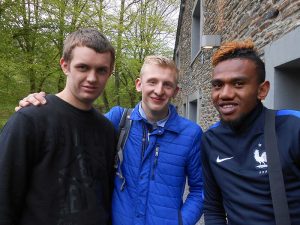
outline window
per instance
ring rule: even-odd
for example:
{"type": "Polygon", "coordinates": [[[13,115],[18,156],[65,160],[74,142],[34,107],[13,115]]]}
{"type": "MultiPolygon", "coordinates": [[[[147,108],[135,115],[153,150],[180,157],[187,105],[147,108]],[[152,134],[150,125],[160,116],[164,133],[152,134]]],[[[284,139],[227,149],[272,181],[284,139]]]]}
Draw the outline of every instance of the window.
{"type": "Polygon", "coordinates": [[[269,80],[271,85],[270,90],[266,99],[263,104],[269,108],[278,109],[286,108],[291,109],[300,110],[300,78],[299,74],[300,66],[300,45],[296,44],[300,37],[300,27],[297,28],[291,31],[277,40],[273,42],[266,46],[264,50],[265,54],[264,57],[265,61],[266,73],[266,80],[269,80]]]}
{"type": "Polygon", "coordinates": [[[197,100],[192,100],[194,101],[190,101],[189,104],[189,116],[188,118],[193,121],[197,123],[197,109],[198,107],[197,100]]]}
{"type": "Polygon", "coordinates": [[[202,96],[201,90],[199,89],[193,93],[187,96],[186,95],[186,100],[183,105],[183,116],[197,123],[199,123],[200,113],[200,108],[201,104],[202,96]]]}
{"type": "Polygon", "coordinates": [[[203,19],[202,12],[202,0],[196,0],[194,4],[194,6],[192,16],[191,38],[191,61],[193,62],[199,53],[200,53],[201,47],[202,26],[203,19]]]}

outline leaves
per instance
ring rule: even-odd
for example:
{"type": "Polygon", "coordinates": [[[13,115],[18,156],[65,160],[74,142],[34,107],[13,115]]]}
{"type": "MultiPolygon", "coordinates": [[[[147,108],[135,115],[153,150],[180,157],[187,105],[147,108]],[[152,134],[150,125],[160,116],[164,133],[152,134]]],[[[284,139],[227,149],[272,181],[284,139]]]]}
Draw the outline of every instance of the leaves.
{"type": "Polygon", "coordinates": [[[63,46],[63,41],[69,33],[81,27],[96,27],[108,37],[116,48],[116,64],[114,73],[107,85],[105,92],[102,97],[95,102],[95,106],[105,112],[114,105],[119,104],[128,107],[134,106],[140,98],[135,89],[135,80],[138,76],[141,65],[145,56],[151,54],[160,54],[172,57],[173,46],[170,42],[174,44],[179,4],[179,0],[103,0],[19,0],[15,1],[3,0],[0,4],[0,105],[0,127],[14,109],[19,100],[30,93],[42,90],[48,93],[55,93],[61,91],[64,87],[65,78],[59,67],[59,60],[62,54],[63,46]]]}

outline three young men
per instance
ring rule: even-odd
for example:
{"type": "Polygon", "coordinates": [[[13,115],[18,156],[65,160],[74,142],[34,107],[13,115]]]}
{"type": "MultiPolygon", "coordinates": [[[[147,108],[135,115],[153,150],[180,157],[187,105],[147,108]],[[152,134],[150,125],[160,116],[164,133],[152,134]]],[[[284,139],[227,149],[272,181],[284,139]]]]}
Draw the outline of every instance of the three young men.
{"type": "Polygon", "coordinates": [[[46,95],[48,104],[42,107],[28,107],[18,111],[7,122],[0,135],[0,224],[53,225],[95,225],[111,223],[111,198],[113,183],[113,170],[116,136],[113,127],[109,121],[92,107],[92,103],[102,92],[108,79],[113,71],[115,55],[114,49],[106,37],[94,29],[80,29],[68,36],[64,43],[63,55],[60,61],[61,67],[67,78],[64,90],[54,95],[46,95]]]}
{"type": "MultiPolygon", "coordinates": [[[[234,42],[225,43],[213,56],[212,99],[214,105],[221,117],[221,121],[211,127],[203,136],[202,142],[204,185],[205,194],[204,205],[205,225],[241,224],[274,225],[275,221],[269,183],[268,162],[264,139],[265,133],[264,126],[266,109],[261,102],[267,96],[269,89],[269,82],[265,80],[265,67],[254,48],[254,44],[250,41],[234,42]]],[[[290,215],[292,224],[300,224],[300,111],[278,110],[276,114],[276,131],[279,155],[281,163],[290,215]]]]}

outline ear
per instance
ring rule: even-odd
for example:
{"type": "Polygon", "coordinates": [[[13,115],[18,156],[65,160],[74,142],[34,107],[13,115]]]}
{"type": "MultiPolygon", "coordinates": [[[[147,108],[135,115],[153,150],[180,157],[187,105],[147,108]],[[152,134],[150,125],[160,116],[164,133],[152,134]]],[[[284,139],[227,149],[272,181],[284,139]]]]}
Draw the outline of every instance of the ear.
{"type": "Polygon", "coordinates": [[[175,98],[178,93],[180,89],[177,85],[176,87],[173,95],[173,98],[175,98]]]}
{"type": "Polygon", "coordinates": [[[259,101],[260,99],[260,101],[265,99],[268,93],[270,88],[270,84],[269,81],[265,81],[259,85],[258,93],[257,97],[259,101]]]}
{"type": "Polygon", "coordinates": [[[66,76],[69,74],[69,66],[67,62],[62,58],[60,60],[60,65],[62,70],[66,76]]]}
{"type": "Polygon", "coordinates": [[[137,92],[141,92],[142,91],[142,87],[140,86],[142,86],[141,82],[141,78],[137,78],[135,82],[135,84],[137,92]]]}

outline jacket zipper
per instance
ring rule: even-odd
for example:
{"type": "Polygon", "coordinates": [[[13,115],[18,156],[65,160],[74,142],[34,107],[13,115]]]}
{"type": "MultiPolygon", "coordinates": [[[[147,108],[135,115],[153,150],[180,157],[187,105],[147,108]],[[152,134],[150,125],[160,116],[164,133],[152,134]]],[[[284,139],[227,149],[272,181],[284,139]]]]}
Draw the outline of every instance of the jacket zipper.
{"type": "Polygon", "coordinates": [[[154,158],[154,162],[152,172],[152,180],[154,180],[155,175],[155,171],[157,166],[159,153],[159,145],[156,145],[154,158]]]}
{"type": "Polygon", "coordinates": [[[147,136],[147,132],[148,134],[147,130],[143,124],[143,130],[142,145],[141,160],[141,164],[144,158],[145,149],[147,148],[147,141],[148,143],[147,136]]]}

